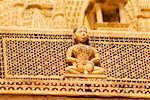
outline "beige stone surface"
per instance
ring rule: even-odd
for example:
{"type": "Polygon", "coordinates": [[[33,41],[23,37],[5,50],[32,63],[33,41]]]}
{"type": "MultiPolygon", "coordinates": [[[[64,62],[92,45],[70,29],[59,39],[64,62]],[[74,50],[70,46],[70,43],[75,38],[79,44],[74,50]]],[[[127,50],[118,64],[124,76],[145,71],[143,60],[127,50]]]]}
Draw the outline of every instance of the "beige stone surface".
{"type": "MultiPolygon", "coordinates": [[[[0,94],[24,94],[22,95],[0,95],[0,100],[78,100],[110,100],[111,98],[91,98],[47,96],[31,96],[32,94],[37,95],[49,95],[86,96],[94,96],[92,95],[109,97],[118,96],[136,98],[150,98],[150,79],[149,56],[150,40],[149,42],[150,34],[150,0],[0,0],[0,94]],[[72,36],[74,28],[80,27],[78,26],[84,26],[89,29],[88,34],[90,38],[90,46],[93,46],[99,52],[101,59],[100,63],[102,68],[106,70],[105,74],[108,79],[95,79],[99,77],[92,76],[82,77],[81,78],[72,76],[64,77],[65,69],[66,67],[71,66],[66,61],[66,52],[68,48],[75,44],[72,36]]],[[[112,98],[117,100],[122,100],[123,98],[112,98]]],[[[82,56],[86,55],[85,52],[82,56]]]]}
{"type": "Polygon", "coordinates": [[[112,0],[104,0],[104,2],[93,0],[39,0],[33,0],[35,1],[29,0],[1,0],[0,3],[0,26],[5,27],[18,27],[29,28],[50,29],[64,29],[75,28],[83,25],[90,29],[116,30],[141,31],[150,31],[150,9],[149,4],[150,6],[150,1],[148,0],[116,0],[115,2],[112,0]]]}
{"type": "Polygon", "coordinates": [[[99,98],[101,97],[97,98],[99,97],[92,97],[94,98],[89,97],[91,98],[87,97],[64,97],[60,96],[62,97],[58,96],[35,96],[27,95],[29,96],[25,95],[0,95],[0,100],[147,100],[145,99],[135,99],[121,98],[99,98]]]}

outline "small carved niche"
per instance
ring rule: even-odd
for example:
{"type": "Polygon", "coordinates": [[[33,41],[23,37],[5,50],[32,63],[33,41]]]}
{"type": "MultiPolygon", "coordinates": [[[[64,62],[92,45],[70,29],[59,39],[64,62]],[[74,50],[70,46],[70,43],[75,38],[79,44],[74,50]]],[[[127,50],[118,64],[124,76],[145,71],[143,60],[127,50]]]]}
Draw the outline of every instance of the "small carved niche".
{"type": "Polygon", "coordinates": [[[103,22],[120,22],[120,18],[119,9],[117,9],[109,11],[105,11],[102,9],[103,22]]]}
{"type": "Polygon", "coordinates": [[[118,3],[116,3],[112,1],[107,1],[102,4],[102,9],[101,7],[102,12],[103,22],[120,22],[120,16],[119,12],[120,14],[119,9],[118,3]]]}

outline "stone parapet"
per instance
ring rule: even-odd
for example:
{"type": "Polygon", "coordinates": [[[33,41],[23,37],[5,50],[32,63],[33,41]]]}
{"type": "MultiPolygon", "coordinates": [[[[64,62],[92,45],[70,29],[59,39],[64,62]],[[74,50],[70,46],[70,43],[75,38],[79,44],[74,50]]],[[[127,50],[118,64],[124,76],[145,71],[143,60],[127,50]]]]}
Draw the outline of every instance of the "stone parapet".
{"type": "Polygon", "coordinates": [[[120,31],[88,30],[89,38],[89,45],[95,47],[100,55],[99,65],[105,69],[105,74],[106,78],[102,79],[98,77],[88,76],[85,77],[81,75],[77,76],[66,77],[64,73],[65,73],[65,68],[70,65],[66,61],[66,51],[70,46],[74,45],[73,34],[73,30],[58,30],[24,29],[8,29],[1,28],[0,31],[0,69],[0,94],[13,94],[50,95],[85,96],[98,96],[107,97],[116,96],[135,98],[150,98],[150,70],[149,66],[150,62],[149,58],[150,36],[149,32],[120,31]]]}

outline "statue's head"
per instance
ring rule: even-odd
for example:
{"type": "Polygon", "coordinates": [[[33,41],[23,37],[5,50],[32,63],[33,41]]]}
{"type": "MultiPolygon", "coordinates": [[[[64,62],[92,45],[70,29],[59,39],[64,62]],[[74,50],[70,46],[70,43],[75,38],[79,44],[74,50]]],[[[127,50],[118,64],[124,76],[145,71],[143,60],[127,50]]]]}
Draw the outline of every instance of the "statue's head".
{"type": "Polygon", "coordinates": [[[76,43],[79,43],[86,44],[89,38],[89,37],[87,33],[87,29],[85,27],[81,27],[77,29],[73,32],[76,33],[74,35],[74,39],[76,43]]]}

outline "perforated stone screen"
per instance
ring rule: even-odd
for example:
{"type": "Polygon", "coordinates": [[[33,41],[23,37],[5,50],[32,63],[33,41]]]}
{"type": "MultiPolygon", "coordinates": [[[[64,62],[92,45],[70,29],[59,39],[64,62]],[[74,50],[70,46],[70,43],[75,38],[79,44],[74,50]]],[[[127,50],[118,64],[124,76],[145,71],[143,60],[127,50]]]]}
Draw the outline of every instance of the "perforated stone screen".
{"type": "Polygon", "coordinates": [[[4,59],[6,68],[5,69],[6,73],[6,77],[21,77],[26,77],[24,78],[38,76],[42,77],[57,76],[57,78],[63,74],[65,70],[65,66],[66,68],[67,66],[65,59],[65,55],[68,47],[69,48],[72,44],[72,42],[68,41],[58,40],[34,39],[17,39],[9,38],[5,38],[4,40],[3,38],[4,52],[4,59]]]}
{"type": "Polygon", "coordinates": [[[0,65],[1,63],[0,70],[0,76],[2,79],[5,78],[50,78],[48,77],[58,78],[62,75],[63,75],[65,68],[68,64],[66,62],[66,54],[65,56],[67,49],[68,48],[73,45],[72,39],[72,35],[66,35],[58,34],[54,35],[44,34],[21,34],[5,33],[1,33],[1,41],[0,46],[1,44],[0,52],[1,56],[0,65]]]}
{"type": "Polygon", "coordinates": [[[112,32],[96,31],[88,31],[89,37],[89,44],[97,49],[100,55],[100,60],[98,65],[106,70],[105,71],[106,79],[90,78],[70,78],[64,77],[65,68],[70,65],[66,61],[66,52],[68,48],[74,44],[73,35],[72,30],[62,30],[60,31],[52,30],[1,30],[0,35],[0,94],[37,94],[48,95],[46,94],[57,95],[80,96],[80,95],[97,96],[114,96],[139,97],[150,98],[150,80],[150,42],[149,33],[125,32],[118,32],[110,31],[112,32]]]}
{"type": "MultiPolygon", "coordinates": [[[[62,76],[65,70],[65,69],[68,65],[66,62],[66,52],[68,48],[74,44],[72,38],[72,34],[63,35],[61,34],[55,34],[51,35],[45,34],[20,34],[6,33],[2,33],[1,36],[1,44],[0,42],[1,47],[0,52],[1,50],[1,58],[0,63],[1,61],[0,74],[1,78],[54,78],[58,78],[62,76]]],[[[100,54],[101,59],[99,63],[101,67],[105,68],[106,74],[108,78],[116,78],[121,79],[125,78],[130,79],[150,79],[150,74],[149,76],[150,71],[149,66],[150,62],[150,58],[149,54],[150,50],[150,46],[149,44],[150,40],[145,38],[119,38],[95,36],[90,35],[90,45],[95,47],[98,51],[100,54]]]]}
{"type": "Polygon", "coordinates": [[[135,43],[126,43],[114,42],[116,43],[110,42],[105,42],[107,43],[102,42],[96,43],[94,43],[95,47],[99,49],[98,50],[101,56],[101,60],[100,62],[101,66],[102,66],[106,69],[106,73],[107,77],[112,78],[118,78],[123,79],[121,78],[136,79],[148,79],[150,78],[149,73],[150,73],[149,66],[150,62],[149,53],[150,48],[149,50],[150,45],[149,44],[135,43]]]}

